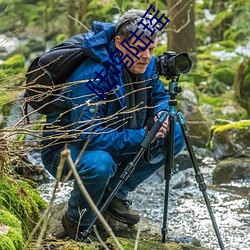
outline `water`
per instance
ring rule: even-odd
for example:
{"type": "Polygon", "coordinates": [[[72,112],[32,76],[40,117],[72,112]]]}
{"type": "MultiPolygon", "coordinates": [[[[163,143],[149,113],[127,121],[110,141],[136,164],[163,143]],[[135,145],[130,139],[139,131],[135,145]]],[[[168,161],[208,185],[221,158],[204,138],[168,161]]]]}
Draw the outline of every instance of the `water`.
{"type": "MultiPolygon", "coordinates": [[[[213,186],[212,181],[211,174],[215,164],[212,159],[206,158],[202,164],[201,170],[203,173],[207,187],[207,192],[220,233],[226,250],[246,250],[250,249],[250,205],[249,200],[250,184],[250,180],[232,182],[228,184],[213,186]]],[[[168,226],[170,234],[195,237],[201,241],[202,246],[216,250],[220,249],[212,224],[209,214],[206,207],[202,193],[198,189],[194,176],[194,170],[190,168],[173,175],[170,184],[171,186],[169,195],[168,212],[168,226]]],[[[147,218],[159,227],[159,232],[162,225],[162,220],[164,209],[165,182],[158,173],[137,188],[136,192],[131,193],[130,197],[133,201],[133,208],[138,210],[141,216],[147,218]]],[[[58,203],[69,198],[70,193],[72,186],[72,181],[59,188],[55,202],[58,203]]],[[[50,198],[53,187],[53,183],[48,183],[40,186],[41,195],[48,201],[50,198]]]]}

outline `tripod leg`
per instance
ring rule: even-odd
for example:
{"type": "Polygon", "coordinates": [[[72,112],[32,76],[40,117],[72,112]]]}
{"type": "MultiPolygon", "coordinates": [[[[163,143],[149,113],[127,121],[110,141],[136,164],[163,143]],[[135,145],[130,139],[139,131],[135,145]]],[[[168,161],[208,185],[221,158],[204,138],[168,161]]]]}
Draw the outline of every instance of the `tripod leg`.
{"type": "Polygon", "coordinates": [[[174,163],[174,124],[175,120],[174,116],[170,114],[168,120],[169,118],[169,131],[166,140],[166,144],[167,152],[165,166],[165,188],[164,207],[163,221],[162,232],[162,242],[165,243],[166,241],[166,237],[168,230],[167,226],[168,214],[168,208],[169,192],[169,188],[170,180],[172,175],[172,171],[174,163]]]}
{"type": "Polygon", "coordinates": [[[212,209],[206,190],[206,184],[205,184],[203,175],[200,170],[198,164],[197,160],[194,153],[190,140],[188,131],[187,130],[183,114],[180,112],[178,112],[177,115],[178,120],[184,137],[189,155],[194,168],[196,180],[199,186],[199,188],[202,193],[208,210],[213,226],[215,232],[220,246],[221,250],[224,250],[225,248],[223,244],[219,230],[213,213],[212,209]]]}

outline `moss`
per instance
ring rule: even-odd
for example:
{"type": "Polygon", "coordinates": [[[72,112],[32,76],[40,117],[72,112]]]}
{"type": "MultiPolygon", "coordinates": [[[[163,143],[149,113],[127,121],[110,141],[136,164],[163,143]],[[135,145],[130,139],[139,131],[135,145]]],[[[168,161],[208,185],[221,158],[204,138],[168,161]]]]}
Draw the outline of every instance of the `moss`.
{"type": "Polygon", "coordinates": [[[22,231],[20,230],[21,231],[16,231],[16,229],[12,228],[11,228],[7,236],[11,239],[16,249],[21,249],[24,244],[24,240],[22,235],[22,231]]]}
{"type": "Polygon", "coordinates": [[[213,78],[216,79],[222,83],[227,84],[225,85],[231,86],[233,85],[235,76],[235,72],[234,70],[227,67],[223,67],[216,69],[213,74],[213,78]]]}
{"type": "Polygon", "coordinates": [[[234,143],[239,142],[247,144],[250,140],[250,133],[244,132],[250,129],[250,120],[242,120],[244,121],[233,122],[228,124],[222,125],[216,125],[212,126],[210,132],[210,136],[211,140],[210,141],[210,146],[209,146],[211,150],[214,150],[214,141],[216,137],[216,140],[220,141],[220,144],[226,144],[228,147],[228,151],[233,152],[234,152],[234,143]],[[230,142],[230,136],[228,136],[228,135],[233,132],[234,134],[234,142],[230,142]]]}
{"type": "Polygon", "coordinates": [[[2,225],[10,227],[8,230],[8,233],[5,235],[0,235],[0,249],[21,249],[23,245],[24,242],[22,234],[21,224],[19,220],[12,214],[8,211],[1,209],[0,212],[0,222],[2,225]]]}
{"type": "Polygon", "coordinates": [[[12,240],[6,235],[1,235],[0,233],[0,249],[5,250],[16,250],[16,249],[12,240]]]}
{"type": "Polygon", "coordinates": [[[224,102],[224,101],[223,97],[219,96],[220,97],[214,97],[206,95],[201,95],[199,98],[200,103],[204,103],[209,104],[215,107],[222,107],[222,105],[224,102]]]}
{"type": "Polygon", "coordinates": [[[240,130],[242,129],[249,128],[250,126],[250,121],[238,121],[240,122],[230,123],[225,125],[219,126],[215,126],[215,128],[214,132],[216,133],[223,132],[234,129],[240,130]]]}
{"type": "Polygon", "coordinates": [[[46,205],[45,201],[41,198],[36,190],[30,185],[26,182],[22,180],[15,180],[8,176],[3,176],[0,180],[0,204],[13,213],[21,222],[23,233],[25,238],[27,238],[28,234],[34,227],[35,223],[39,220],[40,216],[40,211],[45,209],[46,205]]]}
{"type": "Polygon", "coordinates": [[[6,225],[17,229],[17,230],[21,230],[21,224],[20,222],[16,217],[6,210],[2,209],[0,209],[0,221],[6,225]]]}
{"type": "MultiPolygon", "coordinates": [[[[138,248],[140,250],[153,250],[151,249],[158,250],[195,250],[204,249],[206,248],[198,247],[197,247],[193,245],[178,243],[171,242],[163,243],[161,241],[149,240],[139,241],[138,248]]],[[[135,242],[133,239],[129,239],[119,238],[118,239],[124,250],[133,250],[134,248],[135,242]]],[[[113,241],[110,237],[107,241],[109,243],[113,245],[113,241]]]]}

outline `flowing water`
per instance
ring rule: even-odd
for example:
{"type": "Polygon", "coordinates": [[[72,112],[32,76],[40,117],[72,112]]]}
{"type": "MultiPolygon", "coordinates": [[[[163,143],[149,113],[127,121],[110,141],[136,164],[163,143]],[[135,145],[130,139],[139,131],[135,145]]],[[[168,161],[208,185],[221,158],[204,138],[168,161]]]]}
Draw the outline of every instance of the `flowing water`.
{"type": "MultiPolygon", "coordinates": [[[[220,233],[226,250],[250,250],[250,202],[249,198],[250,188],[250,180],[232,182],[228,184],[213,186],[212,181],[211,174],[215,164],[211,158],[205,158],[202,163],[201,170],[204,176],[207,187],[207,192],[220,233]]],[[[170,232],[177,236],[194,237],[200,240],[202,246],[217,250],[220,249],[213,227],[202,193],[197,186],[194,175],[194,171],[191,167],[187,169],[176,173],[172,177],[170,184],[169,200],[168,205],[168,219],[167,224],[170,232]]],[[[165,181],[158,172],[137,188],[137,191],[130,194],[130,197],[133,202],[133,208],[138,210],[141,216],[147,218],[161,228],[164,208],[165,181]]],[[[59,189],[55,203],[68,200],[72,186],[71,181],[59,189]]],[[[51,196],[51,191],[53,188],[53,182],[40,185],[40,191],[45,200],[49,200],[51,196]]]]}

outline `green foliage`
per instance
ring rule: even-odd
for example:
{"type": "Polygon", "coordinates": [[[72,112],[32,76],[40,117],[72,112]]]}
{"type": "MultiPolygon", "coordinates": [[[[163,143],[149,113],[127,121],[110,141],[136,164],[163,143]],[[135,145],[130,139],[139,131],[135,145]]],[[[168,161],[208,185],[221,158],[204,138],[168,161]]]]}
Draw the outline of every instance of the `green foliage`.
{"type": "Polygon", "coordinates": [[[0,84],[3,85],[5,84],[8,77],[12,77],[11,81],[7,82],[9,86],[10,84],[11,86],[10,82],[13,85],[18,85],[22,84],[22,76],[18,77],[18,73],[19,74],[26,71],[25,70],[24,66],[25,64],[25,59],[24,55],[20,54],[17,54],[12,56],[6,60],[4,62],[1,66],[2,69],[0,75],[0,84]],[[15,78],[12,76],[16,76],[15,78]]]}
{"type": "Polygon", "coordinates": [[[4,61],[3,65],[2,63],[2,68],[3,70],[16,67],[17,68],[23,68],[25,63],[25,59],[24,55],[20,54],[16,54],[4,61]]]}

